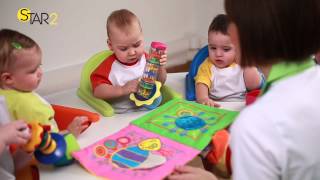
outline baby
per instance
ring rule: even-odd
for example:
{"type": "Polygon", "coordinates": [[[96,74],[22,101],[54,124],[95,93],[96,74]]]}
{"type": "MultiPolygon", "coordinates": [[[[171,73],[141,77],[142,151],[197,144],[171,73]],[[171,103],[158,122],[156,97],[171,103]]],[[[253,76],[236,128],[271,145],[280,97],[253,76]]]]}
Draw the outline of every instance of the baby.
{"type": "MultiPolygon", "coordinates": [[[[37,43],[25,35],[13,30],[5,29],[0,30],[0,96],[4,96],[12,120],[16,120],[21,119],[26,121],[27,123],[36,121],[44,125],[50,125],[52,131],[57,132],[59,130],[54,119],[54,111],[49,103],[48,103],[36,93],[33,91],[38,87],[42,76],[41,61],[41,50],[37,43]]],[[[87,121],[87,117],[76,117],[69,125],[67,129],[69,131],[77,137],[88,125],[84,123],[87,121]]]]}
{"type": "MultiPolygon", "coordinates": [[[[139,110],[133,102],[129,100],[129,94],[137,92],[139,80],[138,79],[142,76],[146,62],[146,54],[144,48],[144,39],[140,22],[136,15],[130,11],[125,9],[117,10],[111,13],[107,20],[107,25],[106,25],[108,37],[107,41],[109,49],[113,51],[112,55],[106,58],[94,71],[91,75],[91,82],[94,96],[98,98],[106,100],[111,103],[116,113],[124,113],[139,110]]],[[[166,52],[160,57],[160,66],[157,80],[164,84],[166,77],[166,72],[165,65],[167,61],[167,56],[166,52]]]]}
{"type": "Polygon", "coordinates": [[[261,85],[262,79],[256,67],[242,69],[236,62],[237,60],[237,56],[235,46],[231,41],[230,37],[227,32],[230,22],[226,15],[220,14],[215,17],[209,26],[208,35],[208,41],[209,57],[201,64],[195,77],[196,89],[196,100],[197,102],[205,105],[219,107],[220,105],[215,101],[244,101],[247,90],[258,89],[261,85]]]}

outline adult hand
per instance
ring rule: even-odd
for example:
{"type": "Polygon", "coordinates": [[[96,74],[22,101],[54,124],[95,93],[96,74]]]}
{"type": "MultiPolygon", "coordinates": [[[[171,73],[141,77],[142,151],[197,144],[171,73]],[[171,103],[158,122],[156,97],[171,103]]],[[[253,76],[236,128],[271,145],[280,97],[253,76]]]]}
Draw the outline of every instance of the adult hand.
{"type": "Polygon", "coordinates": [[[181,167],[176,167],[173,174],[168,176],[168,179],[171,180],[218,180],[218,178],[212,174],[212,173],[203,169],[189,166],[179,166],[181,167]]]}
{"type": "Polygon", "coordinates": [[[19,121],[10,122],[10,123],[3,125],[0,126],[0,140],[6,145],[14,144],[21,145],[26,144],[30,138],[31,135],[30,134],[28,130],[28,125],[23,121],[19,120],[19,121]]]}

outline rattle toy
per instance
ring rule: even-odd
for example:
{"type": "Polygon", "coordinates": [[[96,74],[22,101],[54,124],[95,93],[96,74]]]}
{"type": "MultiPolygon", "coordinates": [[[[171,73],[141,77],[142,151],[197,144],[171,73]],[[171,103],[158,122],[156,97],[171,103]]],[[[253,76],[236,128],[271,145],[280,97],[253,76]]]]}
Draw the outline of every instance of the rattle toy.
{"type": "Polygon", "coordinates": [[[158,76],[158,71],[160,66],[160,62],[159,61],[161,57],[166,49],[166,45],[160,42],[152,42],[149,54],[147,57],[147,60],[145,68],[142,77],[139,82],[139,85],[137,93],[134,93],[130,94],[130,99],[135,102],[136,106],[143,106],[147,108],[148,109],[153,109],[159,106],[162,100],[161,91],[160,93],[161,84],[160,82],[156,80],[158,76]]]}
{"type": "Polygon", "coordinates": [[[50,126],[45,125],[41,125],[38,123],[28,123],[29,129],[30,134],[31,132],[31,137],[29,141],[23,148],[26,152],[34,152],[34,156],[40,163],[47,164],[52,164],[56,166],[60,166],[67,165],[73,162],[73,158],[71,157],[71,153],[80,149],[79,145],[77,142],[75,137],[70,133],[63,135],[56,133],[50,132],[50,126]]]}

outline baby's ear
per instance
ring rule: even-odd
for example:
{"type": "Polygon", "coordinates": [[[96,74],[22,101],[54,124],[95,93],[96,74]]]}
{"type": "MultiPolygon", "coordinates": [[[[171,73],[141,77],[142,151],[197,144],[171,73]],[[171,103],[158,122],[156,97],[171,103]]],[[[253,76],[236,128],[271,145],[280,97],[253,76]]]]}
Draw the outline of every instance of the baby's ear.
{"type": "Polygon", "coordinates": [[[112,43],[109,38],[108,40],[107,38],[107,42],[109,50],[113,51],[112,44],[112,43]]]}
{"type": "Polygon", "coordinates": [[[1,84],[7,85],[12,84],[13,79],[11,74],[9,72],[5,72],[0,75],[1,84]]]}

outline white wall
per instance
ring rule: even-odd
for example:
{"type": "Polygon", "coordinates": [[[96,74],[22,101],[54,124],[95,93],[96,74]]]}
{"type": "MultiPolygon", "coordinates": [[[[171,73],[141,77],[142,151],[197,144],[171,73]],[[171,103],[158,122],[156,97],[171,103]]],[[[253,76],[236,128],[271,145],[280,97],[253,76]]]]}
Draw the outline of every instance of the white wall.
{"type": "Polygon", "coordinates": [[[195,7],[196,9],[194,18],[196,18],[195,20],[195,24],[193,27],[193,32],[196,32],[199,37],[200,37],[201,45],[206,44],[207,44],[207,34],[209,26],[214,17],[215,16],[220,13],[224,13],[224,1],[222,0],[201,0],[201,3],[195,3],[195,7]]]}
{"type": "Polygon", "coordinates": [[[140,18],[142,24],[147,46],[151,41],[155,40],[167,43],[169,47],[168,51],[169,59],[168,66],[181,63],[191,58],[187,52],[191,47],[198,48],[206,41],[207,29],[210,22],[216,14],[223,12],[223,0],[141,0],[137,1],[127,0],[92,0],[88,1],[72,0],[61,1],[57,0],[31,0],[27,1],[15,0],[0,1],[0,28],[9,28],[17,30],[29,36],[38,42],[43,52],[43,59],[44,79],[40,86],[39,93],[46,94],[68,87],[77,85],[82,65],[87,59],[95,53],[100,51],[106,49],[106,34],[105,25],[107,16],[114,10],[124,8],[131,10],[140,18]],[[58,13],[57,26],[41,25],[38,23],[32,24],[19,22],[16,15],[19,8],[29,8],[33,12],[58,13]],[[55,81],[60,76],[62,80],[55,81]]]}

